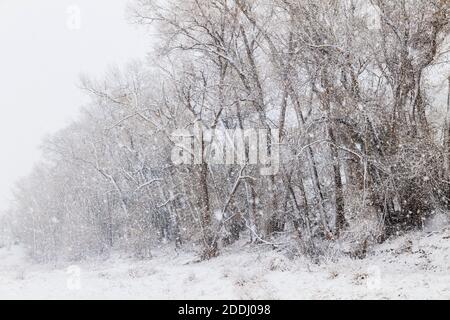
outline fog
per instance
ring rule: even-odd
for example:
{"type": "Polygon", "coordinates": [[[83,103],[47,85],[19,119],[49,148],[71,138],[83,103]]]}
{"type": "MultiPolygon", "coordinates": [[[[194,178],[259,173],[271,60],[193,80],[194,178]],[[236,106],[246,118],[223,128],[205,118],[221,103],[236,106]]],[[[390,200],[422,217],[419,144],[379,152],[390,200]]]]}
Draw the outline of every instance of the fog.
{"type": "Polygon", "coordinates": [[[76,116],[78,110],[86,101],[77,84],[80,73],[87,73],[91,75],[100,75],[111,65],[122,64],[132,58],[143,58],[151,40],[140,29],[126,22],[125,13],[126,0],[103,0],[89,1],[43,0],[39,1],[23,0],[0,0],[0,106],[1,110],[0,125],[0,145],[1,149],[0,168],[0,211],[6,209],[11,187],[18,178],[28,173],[39,156],[39,144],[45,136],[64,126],[68,120],[76,116]]]}

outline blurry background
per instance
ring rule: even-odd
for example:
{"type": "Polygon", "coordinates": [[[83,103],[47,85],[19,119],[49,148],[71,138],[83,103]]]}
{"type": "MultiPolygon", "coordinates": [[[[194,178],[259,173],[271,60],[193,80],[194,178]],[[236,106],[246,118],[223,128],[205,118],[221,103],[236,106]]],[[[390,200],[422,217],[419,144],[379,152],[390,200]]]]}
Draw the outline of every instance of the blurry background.
{"type": "Polygon", "coordinates": [[[87,100],[77,86],[79,75],[84,72],[98,77],[110,66],[123,63],[134,58],[143,58],[149,45],[149,38],[144,36],[143,30],[129,24],[125,18],[125,8],[128,0],[81,0],[77,1],[57,0],[0,0],[0,188],[0,214],[5,209],[14,181],[28,173],[39,156],[39,145],[43,137],[65,126],[68,120],[76,116],[78,108],[87,100]]]}

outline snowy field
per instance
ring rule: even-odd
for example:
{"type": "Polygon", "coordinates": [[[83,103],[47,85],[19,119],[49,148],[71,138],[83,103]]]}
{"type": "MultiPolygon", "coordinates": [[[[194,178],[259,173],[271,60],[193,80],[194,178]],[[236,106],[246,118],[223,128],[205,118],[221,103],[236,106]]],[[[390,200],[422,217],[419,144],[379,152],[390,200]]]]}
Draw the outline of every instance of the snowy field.
{"type": "Polygon", "coordinates": [[[116,256],[102,261],[92,260],[71,268],[67,265],[36,265],[29,262],[18,247],[0,249],[0,299],[231,299],[450,299],[450,227],[439,231],[414,233],[394,239],[376,247],[364,261],[342,258],[337,262],[327,262],[316,265],[301,259],[288,260],[283,254],[267,248],[238,244],[227,250],[218,258],[205,262],[196,263],[194,253],[178,253],[168,249],[154,252],[153,259],[145,261],[126,259],[116,256]],[[78,282],[77,274],[80,270],[78,282]]]}

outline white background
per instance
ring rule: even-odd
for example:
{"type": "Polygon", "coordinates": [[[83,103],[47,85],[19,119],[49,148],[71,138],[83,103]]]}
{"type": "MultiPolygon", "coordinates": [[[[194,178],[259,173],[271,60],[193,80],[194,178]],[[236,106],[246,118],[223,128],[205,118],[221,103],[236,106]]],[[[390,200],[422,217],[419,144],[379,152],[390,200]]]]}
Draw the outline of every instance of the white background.
{"type": "Polygon", "coordinates": [[[57,0],[0,0],[0,212],[6,208],[11,188],[18,177],[28,174],[39,155],[39,145],[45,135],[61,128],[72,118],[76,116],[77,110],[87,100],[77,86],[80,72],[99,77],[110,66],[116,64],[120,65],[131,59],[144,57],[150,43],[150,36],[144,36],[144,31],[136,26],[129,24],[125,18],[126,0],[81,0],[77,1],[57,0]],[[72,29],[68,27],[71,5],[80,9],[80,29],[72,29]]]}

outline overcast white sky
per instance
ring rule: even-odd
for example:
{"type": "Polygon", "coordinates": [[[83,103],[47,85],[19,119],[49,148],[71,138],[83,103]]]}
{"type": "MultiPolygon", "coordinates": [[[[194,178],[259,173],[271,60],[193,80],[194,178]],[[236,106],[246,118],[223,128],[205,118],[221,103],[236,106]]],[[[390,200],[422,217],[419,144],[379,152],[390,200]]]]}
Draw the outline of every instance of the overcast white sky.
{"type": "Polygon", "coordinates": [[[0,196],[0,211],[6,207],[10,189],[16,179],[27,174],[39,156],[38,148],[43,136],[61,128],[72,118],[76,116],[78,108],[87,100],[77,88],[76,83],[81,72],[100,76],[109,65],[122,64],[132,58],[143,58],[150,45],[150,37],[144,35],[143,30],[128,24],[125,19],[124,9],[128,0],[0,0],[0,196]],[[76,11],[78,7],[80,11],[80,28],[76,30],[76,11]]]}

